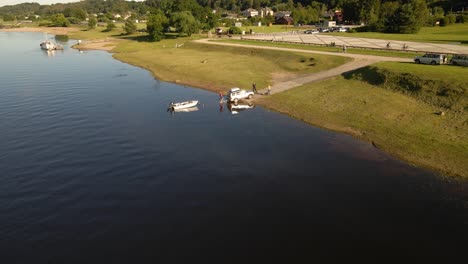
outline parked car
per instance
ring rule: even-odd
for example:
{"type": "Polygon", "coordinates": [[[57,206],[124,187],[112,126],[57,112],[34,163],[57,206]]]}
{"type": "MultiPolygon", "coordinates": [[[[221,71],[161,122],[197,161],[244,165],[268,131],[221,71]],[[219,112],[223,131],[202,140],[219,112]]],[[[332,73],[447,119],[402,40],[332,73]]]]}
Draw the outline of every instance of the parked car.
{"type": "Polygon", "coordinates": [[[317,30],[306,30],[305,29],[304,34],[316,34],[320,32],[317,30]]]}
{"type": "Polygon", "coordinates": [[[248,98],[249,99],[253,98],[254,92],[252,91],[248,91],[235,87],[230,89],[227,95],[227,100],[236,104],[239,100],[248,98]]]}
{"type": "Polygon", "coordinates": [[[443,64],[447,63],[447,56],[446,54],[428,53],[427,53],[422,56],[416,56],[414,59],[415,63],[419,64],[419,63],[436,65],[437,64],[443,64]]]}
{"type": "Polygon", "coordinates": [[[348,31],[344,28],[340,27],[335,31],[338,32],[346,32],[348,31]]]}
{"type": "Polygon", "coordinates": [[[460,54],[455,54],[457,55],[453,55],[452,60],[451,58],[450,62],[452,65],[457,65],[468,66],[468,55],[460,54]]]}

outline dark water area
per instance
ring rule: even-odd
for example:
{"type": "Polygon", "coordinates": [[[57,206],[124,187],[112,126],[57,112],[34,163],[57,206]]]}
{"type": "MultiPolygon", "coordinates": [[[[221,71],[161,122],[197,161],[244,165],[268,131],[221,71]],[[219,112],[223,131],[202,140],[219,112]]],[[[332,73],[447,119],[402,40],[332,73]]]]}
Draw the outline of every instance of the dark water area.
{"type": "Polygon", "coordinates": [[[235,111],[226,105],[219,106],[217,94],[198,89],[157,81],[146,71],[113,59],[110,53],[98,51],[80,52],[69,47],[74,41],[64,42],[64,51],[46,52],[40,50],[39,43],[45,38],[42,33],[0,33],[0,263],[183,263],[204,261],[214,263],[277,263],[321,262],[339,259],[383,262],[387,260],[442,260],[446,263],[456,257],[464,257],[466,253],[468,216],[468,186],[466,181],[447,179],[429,171],[408,165],[352,137],[316,128],[275,112],[258,107],[235,111]],[[169,113],[166,109],[169,102],[199,99],[198,111],[169,113]]]}

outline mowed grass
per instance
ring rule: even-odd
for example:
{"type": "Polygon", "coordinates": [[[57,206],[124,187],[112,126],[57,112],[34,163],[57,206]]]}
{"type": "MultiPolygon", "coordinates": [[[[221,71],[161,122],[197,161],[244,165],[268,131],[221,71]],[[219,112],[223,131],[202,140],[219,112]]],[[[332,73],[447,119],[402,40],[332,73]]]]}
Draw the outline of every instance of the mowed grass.
{"type": "Polygon", "coordinates": [[[178,39],[167,39],[163,41],[154,43],[148,42],[126,41],[120,42],[117,48],[113,50],[115,58],[134,65],[148,69],[159,79],[166,81],[181,83],[197,87],[201,87],[215,91],[223,90],[225,91],[232,87],[238,87],[250,90],[253,82],[257,83],[257,87],[261,89],[272,83],[275,76],[282,76],[286,74],[292,76],[317,72],[336,67],[349,61],[349,58],[338,57],[256,49],[250,48],[224,47],[194,43],[192,38],[178,39]]]}
{"type": "MultiPolygon", "coordinates": [[[[460,176],[468,178],[468,112],[459,112],[447,110],[445,115],[440,115],[440,108],[395,91],[383,89],[360,80],[348,79],[341,76],[330,80],[309,84],[265,98],[263,102],[268,107],[288,114],[303,121],[329,129],[346,132],[372,142],[380,148],[393,155],[414,164],[421,165],[447,174],[460,176]]],[[[392,63],[385,63],[378,66],[404,71],[392,63]]],[[[454,75],[458,78],[468,75],[458,75],[463,69],[456,69],[454,75]]],[[[441,74],[433,77],[441,79],[441,74]]]]}
{"type": "Polygon", "coordinates": [[[357,37],[364,38],[370,38],[392,40],[424,42],[431,42],[451,44],[452,43],[460,43],[468,46],[468,23],[464,23],[462,24],[454,24],[444,27],[423,27],[418,33],[412,34],[395,34],[372,32],[341,33],[328,33],[332,35],[357,37]]]}
{"type": "MultiPolygon", "coordinates": [[[[243,40],[229,40],[213,40],[211,41],[220,42],[236,43],[240,44],[262,46],[275,47],[288,48],[308,50],[312,50],[328,52],[341,53],[342,51],[342,47],[337,47],[321,46],[310,44],[294,44],[290,43],[270,42],[265,41],[243,40]]],[[[351,48],[347,48],[347,53],[356,54],[373,55],[377,56],[392,57],[409,58],[413,58],[418,55],[422,53],[404,52],[379,50],[363,49],[351,48]]]]}

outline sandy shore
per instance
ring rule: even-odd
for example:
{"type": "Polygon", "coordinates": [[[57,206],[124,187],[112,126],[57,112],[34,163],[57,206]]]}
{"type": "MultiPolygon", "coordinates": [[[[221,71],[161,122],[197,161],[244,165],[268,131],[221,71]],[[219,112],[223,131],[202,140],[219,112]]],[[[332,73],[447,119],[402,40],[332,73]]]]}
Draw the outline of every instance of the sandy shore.
{"type": "Polygon", "coordinates": [[[111,51],[117,44],[117,40],[113,39],[102,39],[100,40],[84,41],[79,44],[71,46],[73,47],[71,48],[82,50],[98,50],[111,51]]]}
{"type": "Polygon", "coordinates": [[[44,32],[55,35],[66,35],[72,32],[80,31],[79,30],[79,28],[69,27],[20,27],[18,28],[17,28],[0,29],[0,32],[44,32]]]}
{"type": "MultiPolygon", "coordinates": [[[[67,35],[71,33],[79,31],[81,29],[74,27],[20,27],[18,28],[0,29],[0,32],[45,32],[49,34],[56,35],[67,35]]],[[[98,50],[111,51],[117,44],[115,39],[102,39],[100,40],[84,41],[79,45],[74,45],[73,48],[84,50],[98,50]]]]}

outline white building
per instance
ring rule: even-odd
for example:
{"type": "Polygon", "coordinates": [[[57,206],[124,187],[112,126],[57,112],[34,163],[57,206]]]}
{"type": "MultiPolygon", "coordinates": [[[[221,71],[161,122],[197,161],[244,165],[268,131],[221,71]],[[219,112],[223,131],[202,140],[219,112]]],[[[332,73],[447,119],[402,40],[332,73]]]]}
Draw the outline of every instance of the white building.
{"type": "Polygon", "coordinates": [[[248,17],[254,17],[259,15],[259,12],[257,10],[251,8],[244,10],[242,13],[243,16],[248,17]]]}

